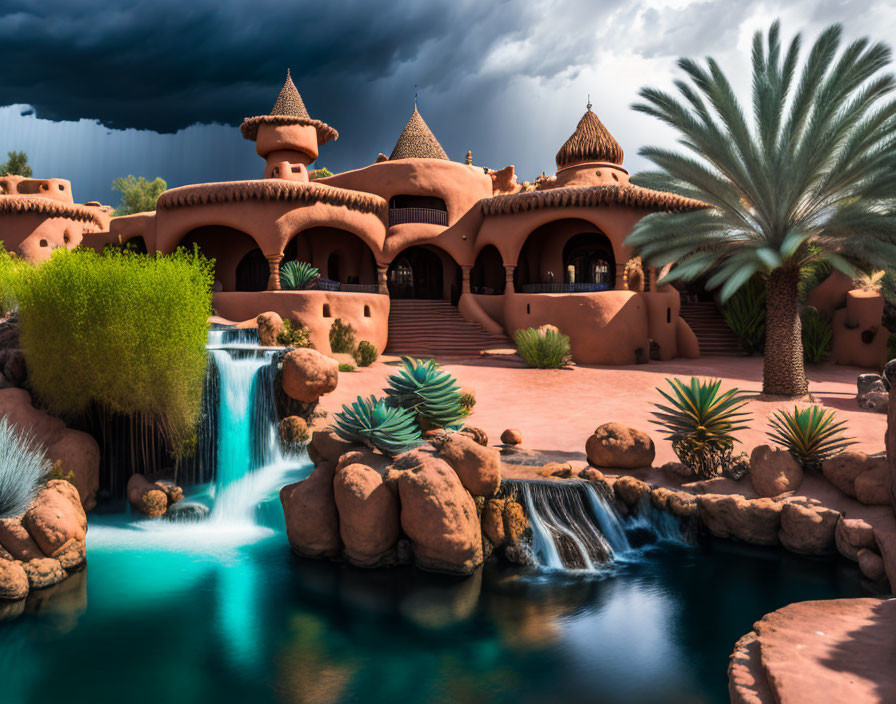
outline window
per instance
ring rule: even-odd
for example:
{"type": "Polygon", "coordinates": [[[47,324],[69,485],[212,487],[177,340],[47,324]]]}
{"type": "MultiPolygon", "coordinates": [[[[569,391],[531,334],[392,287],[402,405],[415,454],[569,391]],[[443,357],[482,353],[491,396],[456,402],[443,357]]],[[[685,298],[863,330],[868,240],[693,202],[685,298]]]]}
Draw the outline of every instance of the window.
{"type": "Polygon", "coordinates": [[[323,317],[325,318],[329,318],[331,317],[331,313],[330,306],[328,303],[324,303],[326,304],[323,304],[323,317]]]}

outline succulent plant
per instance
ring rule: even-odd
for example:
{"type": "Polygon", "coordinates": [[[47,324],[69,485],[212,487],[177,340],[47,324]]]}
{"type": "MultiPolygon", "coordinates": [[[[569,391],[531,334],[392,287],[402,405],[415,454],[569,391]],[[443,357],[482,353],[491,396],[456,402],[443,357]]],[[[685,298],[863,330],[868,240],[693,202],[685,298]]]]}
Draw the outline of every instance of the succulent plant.
{"type": "Polygon", "coordinates": [[[359,367],[363,367],[370,366],[378,358],[379,354],[378,350],[373,344],[366,340],[362,340],[352,354],[359,367]]]}
{"type": "Polygon", "coordinates": [[[844,435],[845,420],[836,421],[835,411],[817,406],[811,406],[800,409],[795,406],[792,413],[782,409],[775,412],[769,420],[771,429],[767,434],[772,441],[784,447],[807,469],[819,470],[822,462],[846,447],[856,442],[844,435]]]}
{"type": "Polygon", "coordinates": [[[671,405],[655,404],[659,411],[652,414],[656,419],[651,422],[664,428],[676,454],[682,462],[701,477],[713,476],[726,470],[732,462],[733,444],[736,440],[733,434],[748,427],[742,422],[749,414],[741,410],[748,401],[735,388],[720,394],[721,380],[702,382],[693,376],[688,384],[676,379],[666,379],[672,388],[673,394],[657,389],[671,405]]]}
{"type": "Polygon", "coordinates": [[[417,447],[422,443],[421,433],[413,413],[406,409],[389,405],[385,399],[376,399],[373,395],[366,399],[359,396],[351,406],[344,405],[342,411],[334,414],[334,430],[343,439],[354,442],[358,442],[379,450],[385,454],[393,456],[417,447]]]}
{"type": "Polygon", "coordinates": [[[280,280],[281,288],[285,290],[301,290],[307,288],[320,277],[320,273],[319,269],[306,262],[292,260],[287,262],[280,267],[280,280]]]}
{"type": "Polygon", "coordinates": [[[433,359],[423,360],[402,356],[402,369],[388,378],[386,392],[389,403],[414,412],[421,427],[459,429],[469,411],[463,405],[462,392],[453,376],[439,369],[439,365],[433,359]]]}
{"type": "Polygon", "coordinates": [[[514,340],[518,353],[529,367],[540,368],[560,368],[566,366],[570,359],[570,344],[569,337],[556,330],[543,326],[543,328],[531,328],[515,331],[514,340]]]}
{"type": "Polygon", "coordinates": [[[300,324],[293,324],[290,319],[285,319],[281,330],[277,335],[277,341],[281,346],[290,347],[311,347],[310,332],[307,328],[300,324]]]}

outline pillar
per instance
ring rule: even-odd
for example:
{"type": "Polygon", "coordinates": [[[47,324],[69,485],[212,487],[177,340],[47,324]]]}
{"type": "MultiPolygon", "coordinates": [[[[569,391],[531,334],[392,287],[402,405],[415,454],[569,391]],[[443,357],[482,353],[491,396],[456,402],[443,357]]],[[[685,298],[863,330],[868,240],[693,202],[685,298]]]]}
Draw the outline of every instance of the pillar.
{"type": "Polygon", "coordinates": [[[470,274],[472,266],[466,265],[461,265],[462,275],[462,294],[467,294],[471,293],[470,274]]]}
{"type": "Polygon", "coordinates": [[[282,252],[277,254],[269,255],[265,255],[269,265],[270,272],[267,290],[281,290],[280,273],[280,264],[283,258],[282,252]]]}
{"type": "Polygon", "coordinates": [[[388,290],[387,276],[388,272],[388,265],[381,264],[377,263],[377,285],[379,294],[388,295],[389,291],[388,290]]]}
{"type": "Polygon", "coordinates": [[[515,292],[514,287],[514,272],[517,267],[514,265],[504,265],[505,273],[505,294],[515,292]]]}
{"type": "Polygon", "coordinates": [[[624,263],[617,263],[615,269],[616,267],[616,272],[614,286],[613,288],[616,290],[622,290],[625,288],[624,277],[625,264],[624,263]]]}

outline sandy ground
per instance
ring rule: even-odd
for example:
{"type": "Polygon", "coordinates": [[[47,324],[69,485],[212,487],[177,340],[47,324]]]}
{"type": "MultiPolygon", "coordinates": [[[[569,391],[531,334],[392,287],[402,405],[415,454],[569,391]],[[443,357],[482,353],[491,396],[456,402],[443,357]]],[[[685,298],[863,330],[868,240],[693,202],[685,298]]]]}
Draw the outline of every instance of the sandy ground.
{"type": "MultiPolygon", "coordinates": [[[[584,459],[585,440],[599,425],[613,421],[641,429],[653,436],[657,449],[656,465],[675,460],[670,443],[663,439],[660,429],[649,422],[655,403],[662,398],[655,388],[666,387],[665,378],[675,376],[686,380],[693,376],[723,378],[723,390],[736,385],[742,392],[756,396],[761,391],[762,363],[761,357],[707,357],[694,360],[676,360],[624,367],[577,366],[566,370],[531,370],[498,358],[443,362],[443,368],[456,376],[461,386],[474,389],[478,403],[468,423],[485,429],[492,444],[499,443],[500,432],[509,427],[521,430],[525,449],[563,452],[570,459],[584,459]]],[[[848,421],[848,432],[857,442],[856,448],[870,453],[883,451],[886,415],[860,409],[855,400],[857,375],[868,370],[845,366],[827,365],[807,367],[811,394],[816,403],[831,408],[848,421]]],[[[359,395],[382,395],[386,377],[395,371],[395,358],[384,357],[372,366],[353,373],[341,373],[338,389],[321,400],[321,407],[331,413],[359,395]]],[[[793,401],[774,402],[750,400],[748,428],[739,435],[743,450],[749,453],[753,447],[767,442],[768,416],[779,407],[793,408],[793,401]]]]}

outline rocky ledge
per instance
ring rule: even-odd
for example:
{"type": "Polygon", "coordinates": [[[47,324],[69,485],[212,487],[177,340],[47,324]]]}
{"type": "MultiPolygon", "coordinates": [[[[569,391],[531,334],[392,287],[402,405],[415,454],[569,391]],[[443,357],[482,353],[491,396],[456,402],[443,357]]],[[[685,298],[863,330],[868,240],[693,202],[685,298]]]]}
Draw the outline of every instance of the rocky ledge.
{"type": "Polygon", "coordinates": [[[794,603],[765,616],[754,625],[754,630],[739,640],[731,657],[728,671],[730,700],[734,704],[820,704],[824,702],[848,702],[852,704],[877,704],[896,701],[896,599],[861,598],[794,603]]]}

